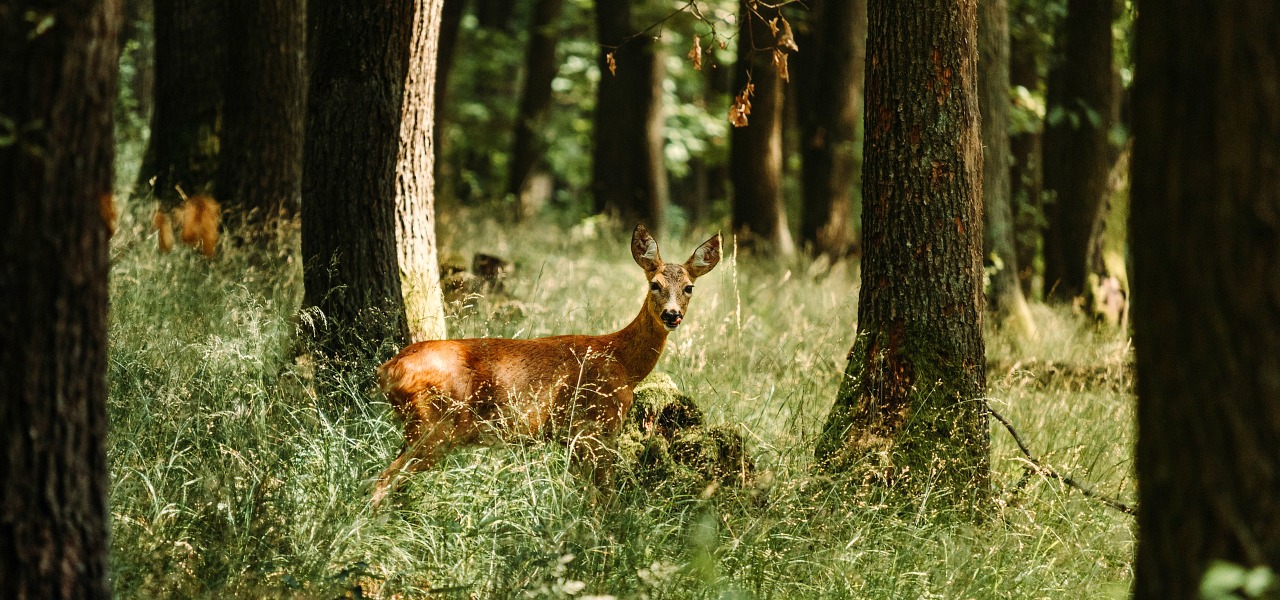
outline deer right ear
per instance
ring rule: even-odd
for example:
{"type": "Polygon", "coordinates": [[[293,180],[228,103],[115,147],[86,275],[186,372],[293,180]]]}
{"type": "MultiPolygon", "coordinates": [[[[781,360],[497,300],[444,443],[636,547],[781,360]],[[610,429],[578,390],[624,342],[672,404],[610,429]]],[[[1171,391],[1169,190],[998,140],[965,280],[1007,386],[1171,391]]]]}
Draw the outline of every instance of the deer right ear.
{"type": "Polygon", "coordinates": [[[662,264],[657,243],[641,223],[634,229],[631,245],[633,258],[648,274],[657,271],[662,264]]]}

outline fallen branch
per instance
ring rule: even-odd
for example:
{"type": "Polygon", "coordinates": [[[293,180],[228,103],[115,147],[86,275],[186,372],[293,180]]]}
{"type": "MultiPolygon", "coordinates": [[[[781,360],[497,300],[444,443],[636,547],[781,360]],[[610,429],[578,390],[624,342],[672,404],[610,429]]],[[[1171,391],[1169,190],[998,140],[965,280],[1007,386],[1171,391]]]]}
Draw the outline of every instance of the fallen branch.
{"type": "Polygon", "coordinates": [[[1078,490],[1085,496],[1096,500],[1114,509],[1126,514],[1136,516],[1136,510],[1128,505],[1099,493],[1067,476],[1060,473],[1053,469],[1042,464],[1030,451],[1017,431],[1010,422],[993,408],[984,398],[983,402],[992,416],[997,420],[1007,429],[1022,452],[1034,467],[1036,472],[1061,481],[1065,484],[1078,490]]]}

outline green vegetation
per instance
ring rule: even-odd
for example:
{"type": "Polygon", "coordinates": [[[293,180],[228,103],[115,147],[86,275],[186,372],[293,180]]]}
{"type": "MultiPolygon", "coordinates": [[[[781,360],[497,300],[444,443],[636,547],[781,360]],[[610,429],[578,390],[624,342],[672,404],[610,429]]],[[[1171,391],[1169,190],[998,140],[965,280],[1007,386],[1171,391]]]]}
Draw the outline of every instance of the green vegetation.
{"type": "MultiPolygon", "coordinates": [[[[543,445],[457,451],[434,470],[409,478],[379,512],[369,506],[370,481],[395,455],[403,438],[388,406],[366,378],[335,379],[298,357],[298,330],[322,315],[299,315],[301,276],[295,247],[288,268],[274,272],[229,248],[214,262],[187,251],[159,255],[145,218],[126,215],[112,245],[109,404],[113,586],[120,598],[336,597],[555,598],[1093,598],[1122,596],[1129,590],[1135,523],[1049,479],[1027,474],[1020,453],[1005,431],[993,429],[993,476],[998,504],[980,525],[939,511],[925,494],[907,511],[872,486],[833,485],[812,470],[812,446],[837,389],[854,328],[857,276],[848,263],[779,263],[726,250],[726,262],[700,283],[685,323],[671,338],[659,368],[704,411],[707,426],[728,425],[744,433],[756,475],[748,486],[708,488],[638,484],[625,478],[607,506],[592,505],[582,482],[571,475],[563,446],[543,445]]],[[[1042,337],[1033,341],[988,334],[989,395],[1044,461],[1109,493],[1131,500],[1132,395],[1129,345],[1063,310],[1034,306],[1042,337]]],[[[452,336],[532,336],[611,330],[633,318],[643,295],[642,275],[627,253],[625,228],[590,220],[565,232],[538,222],[510,228],[452,208],[439,225],[445,260],[483,251],[515,260],[505,296],[456,298],[449,324],[452,336]]],[[[678,254],[694,247],[701,232],[660,241],[678,254]]]]}

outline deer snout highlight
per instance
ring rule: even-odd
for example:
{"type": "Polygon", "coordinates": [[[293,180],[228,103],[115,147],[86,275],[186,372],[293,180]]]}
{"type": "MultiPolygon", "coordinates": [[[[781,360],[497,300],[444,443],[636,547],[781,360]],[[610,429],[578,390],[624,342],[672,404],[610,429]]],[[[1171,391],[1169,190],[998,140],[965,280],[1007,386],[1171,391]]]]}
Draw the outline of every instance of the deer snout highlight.
{"type": "Polygon", "coordinates": [[[661,319],[668,329],[675,329],[682,321],[683,314],[678,310],[667,308],[662,311],[660,315],[661,319]]]}

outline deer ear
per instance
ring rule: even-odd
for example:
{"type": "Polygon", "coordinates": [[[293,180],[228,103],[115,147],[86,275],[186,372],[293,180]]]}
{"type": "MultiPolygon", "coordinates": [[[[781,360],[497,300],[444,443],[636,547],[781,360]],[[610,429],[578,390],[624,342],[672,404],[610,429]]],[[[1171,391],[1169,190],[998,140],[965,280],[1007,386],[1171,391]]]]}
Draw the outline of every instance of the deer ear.
{"type": "Polygon", "coordinates": [[[641,223],[634,229],[631,247],[633,258],[646,272],[651,273],[658,270],[662,264],[657,243],[641,223]]]}
{"type": "Polygon", "coordinates": [[[696,278],[700,277],[711,271],[718,263],[721,257],[721,234],[717,234],[697,248],[688,260],[685,265],[691,277],[696,278]]]}

